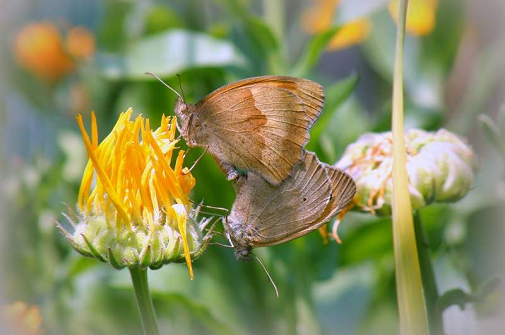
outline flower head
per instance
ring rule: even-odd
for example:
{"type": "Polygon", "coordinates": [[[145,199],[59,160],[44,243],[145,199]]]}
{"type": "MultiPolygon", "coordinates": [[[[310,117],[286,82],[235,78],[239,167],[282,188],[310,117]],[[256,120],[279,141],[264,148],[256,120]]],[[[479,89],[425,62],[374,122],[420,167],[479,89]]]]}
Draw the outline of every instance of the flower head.
{"type": "MultiPolygon", "coordinates": [[[[476,164],[474,153],[462,140],[452,133],[444,129],[434,132],[413,129],[406,132],[405,139],[407,154],[407,168],[410,193],[413,209],[418,209],[436,201],[455,201],[463,197],[469,190],[473,181],[476,164]]],[[[343,156],[336,165],[352,175],[357,185],[357,191],[354,201],[355,206],[360,210],[388,216],[391,212],[392,188],[392,135],[390,131],[385,133],[370,133],[362,135],[356,142],[348,146],[343,156]]]]}
{"type": "MultiPolygon", "coordinates": [[[[421,36],[429,34],[434,29],[436,18],[436,10],[438,6],[438,0],[409,0],[406,27],[407,32],[416,36],[421,36]]],[[[396,23],[398,20],[399,0],[391,0],[388,4],[388,10],[396,23]]]]}
{"type": "Polygon", "coordinates": [[[24,27],[17,35],[14,42],[14,53],[17,63],[23,68],[39,78],[47,82],[53,83],[72,72],[77,66],[76,60],[89,57],[93,53],[95,48],[93,35],[85,28],[80,27],[72,28],[69,32],[64,43],[60,32],[56,26],[49,22],[42,22],[38,23],[31,23],[24,27]]]}
{"type": "Polygon", "coordinates": [[[18,301],[6,306],[2,306],[0,310],[0,315],[3,322],[1,322],[2,325],[6,324],[10,330],[14,331],[18,334],[27,335],[33,335],[42,334],[41,327],[42,321],[40,309],[37,305],[29,306],[24,302],[18,301]]]}
{"type": "Polygon", "coordinates": [[[132,121],[132,109],[122,113],[111,133],[98,145],[97,127],[95,117],[92,113],[92,130],[90,139],[84,127],[82,116],[77,117],[88,154],[89,160],[84,172],[78,198],[79,217],[73,234],[64,232],[76,250],[83,254],[109,263],[117,268],[139,266],[143,267],[160,268],[164,263],[186,261],[192,279],[193,277],[191,258],[200,255],[206,245],[202,230],[209,220],[196,221],[197,211],[193,211],[188,195],[195,184],[195,180],[188,169],[183,167],[184,151],[180,150],[176,153],[175,125],[176,119],[162,118],[160,127],[154,131],[150,130],[149,120],[138,116],[132,121]]]}
{"type": "Polygon", "coordinates": [[[68,52],[72,56],[77,59],[85,59],[91,57],[95,50],[95,42],[94,38],[92,34],[88,29],[81,27],[73,27],[68,33],[66,37],[66,45],[68,52]]]}
{"type": "MultiPolygon", "coordinates": [[[[317,0],[313,6],[305,11],[302,22],[304,29],[308,32],[313,34],[325,32],[333,26],[334,22],[335,13],[340,2],[340,0],[317,0]]],[[[333,50],[339,50],[363,42],[368,36],[370,31],[371,25],[370,21],[366,18],[359,18],[359,19],[349,22],[342,26],[329,43],[328,45],[328,49],[333,50]]]]}

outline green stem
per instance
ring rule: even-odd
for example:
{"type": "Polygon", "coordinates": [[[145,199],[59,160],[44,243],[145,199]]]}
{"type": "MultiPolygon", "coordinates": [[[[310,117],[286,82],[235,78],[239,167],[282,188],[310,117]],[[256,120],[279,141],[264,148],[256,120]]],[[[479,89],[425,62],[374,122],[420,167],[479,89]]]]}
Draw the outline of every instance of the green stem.
{"type": "Polygon", "coordinates": [[[433,264],[431,258],[429,243],[426,235],[424,229],[419,213],[415,211],[414,218],[414,224],[416,239],[418,250],[418,256],[420,265],[423,288],[427,311],[430,329],[432,334],[440,335],[443,334],[443,321],[442,314],[437,305],[439,298],[439,292],[437,287],[433,264]]]}
{"type": "Polygon", "coordinates": [[[144,332],[145,335],[159,335],[159,330],[156,315],[150,294],[147,275],[147,268],[133,267],[129,269],[135,293],[136,300],[139,311],[144,332]]]}
{"type": "Polygon", "coordinates": [[[396,43],[393,89],[392,114],[393,154],[393,167],[392,171],[393,189],[392,210],[394,255],[395,259],[395,272],[399,319],[400,333],[412,335],[417,334],[429,334],[429,327],[426,312],[426,307],[423,293],[421,273],[419,263],[412,213],[412,206],[410,197],[408,177],[406,166],[406,156],[404,132],[403,68],[405,30],[408,0],[400,0],[399,14],[396,43]]]}

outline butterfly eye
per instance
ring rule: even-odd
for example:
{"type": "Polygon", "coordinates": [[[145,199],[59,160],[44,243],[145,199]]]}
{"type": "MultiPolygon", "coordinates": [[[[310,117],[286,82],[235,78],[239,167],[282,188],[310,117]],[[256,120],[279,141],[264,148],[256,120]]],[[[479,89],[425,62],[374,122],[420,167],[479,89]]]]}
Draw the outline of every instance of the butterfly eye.
{"type": "Polygon", "coordinates": [[[181,99],[179,98],[176,102],[175,107],[175,111],[177,115],[183,115],[188,114],[188,107],[186,103],[181,99]]]}

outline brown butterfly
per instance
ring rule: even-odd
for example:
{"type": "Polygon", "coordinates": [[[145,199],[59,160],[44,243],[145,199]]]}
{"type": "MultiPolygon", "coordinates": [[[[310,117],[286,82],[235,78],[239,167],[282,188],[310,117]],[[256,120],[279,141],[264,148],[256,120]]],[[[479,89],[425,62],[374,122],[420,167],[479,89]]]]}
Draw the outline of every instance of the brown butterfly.
{"type": "Polygon", "coordinates": [[[229,217],[224,221],[225,227],[235,251],[237,259],[246,261],[251,259],[250,254],[251,248],[274,245],[289,241],[302,236],[322,226],[349,204],[357,190],[352,178],[346,173],[339,169],[320,162],[314,153],[307,152],[302,162],[295,166],[293,174],[277,187],[271,185],[253,172],[239,178],[235,184],[237,196],[229,217]]]}
{"type": "Polygon", "coordinates": [[[278,185],[292,173],[293,166],[302,159],[303,149],[309,138],[309,130],[322,111],[324,104],[324,90],[322,86],[310,80],[284,76],[265,76],[241,80],[219,88],[194,105],[188,104],[180,97],[176,103],[175,110],[180,124],[179,129],[189,147],[197,146],[206,147],[208,151],[217,161],[230,181],[239,177],[238,169],[250,171],[260,176],[273,185],[278,185]]]}

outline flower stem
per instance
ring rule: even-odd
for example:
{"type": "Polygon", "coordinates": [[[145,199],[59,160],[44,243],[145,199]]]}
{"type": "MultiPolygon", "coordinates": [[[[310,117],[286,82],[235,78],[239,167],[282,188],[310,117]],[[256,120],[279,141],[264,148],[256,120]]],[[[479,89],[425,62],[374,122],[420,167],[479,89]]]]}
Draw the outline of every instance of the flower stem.
{"type": "Polygon", "coordinates": [[[418,247],[418,254],[421,271],[422,282],[428,317],[431,333],[436,335],[443,334],[443,321],[442,314],[437,305],[439,297],[439,292],[437,287],[435,275],[431,257],[429,243],[423,227],[422,221],[418,212],[415,212],[414,217],[414,225],[416,238],[416,242],[418,247]]]}
{"type": "Polygon", "coordinates": [[[144,332],[145,335],[159,335],[159,330],[156,315],[150,294],[147,275],[147,269],[139,267],[131,267],[129,269],[135,293],[136,300],[139,311],[144,332]]]}

